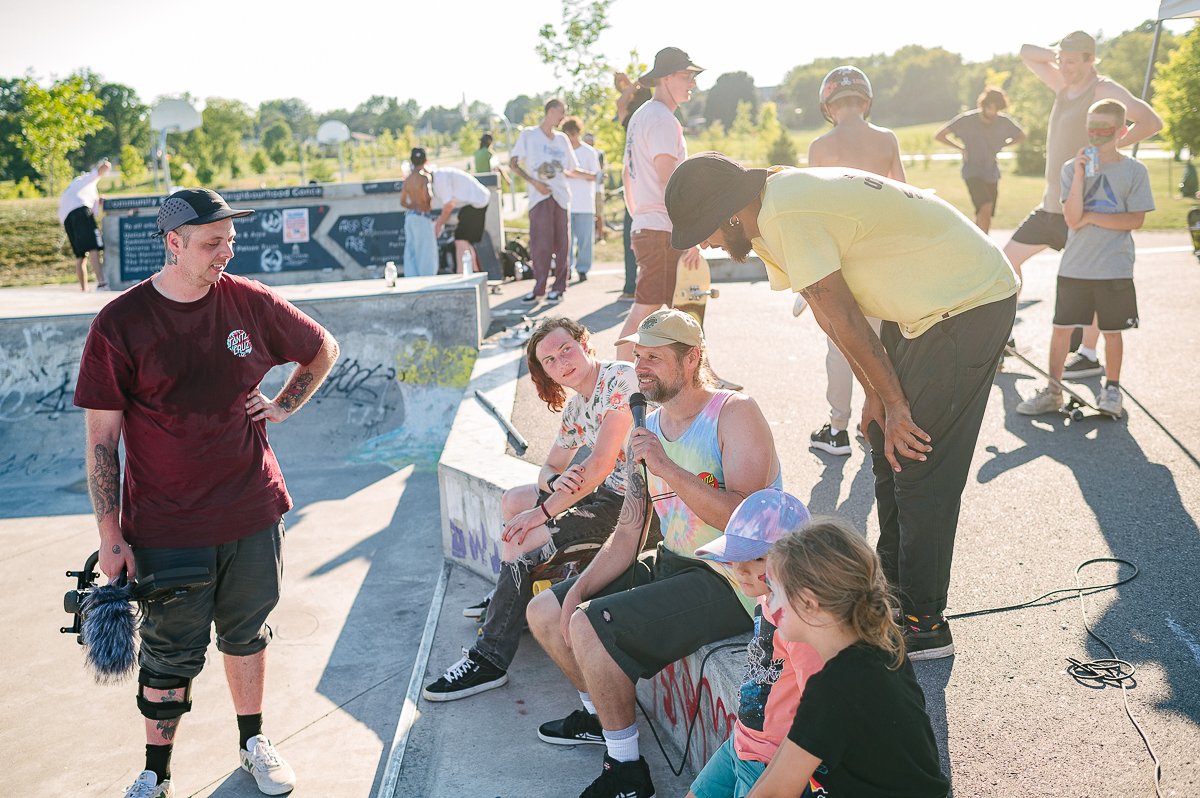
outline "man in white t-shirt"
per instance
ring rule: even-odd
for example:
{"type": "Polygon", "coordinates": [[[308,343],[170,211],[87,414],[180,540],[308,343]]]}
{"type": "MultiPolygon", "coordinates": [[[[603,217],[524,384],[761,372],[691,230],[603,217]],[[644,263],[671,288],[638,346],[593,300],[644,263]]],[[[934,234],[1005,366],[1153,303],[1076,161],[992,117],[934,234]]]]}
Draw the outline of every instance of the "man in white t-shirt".
{"type": "Polygon", "coordinates": [[[84,265],[87,260],[97,283],[97,290],[108,287],[101,274],[100,255],[103,250],[103,241],[94,217],[100,210],[102,203],[97,187],[100,180],[107,175],[111,167],[109,160],[104,158],[95,168],[73,180],[61,196],[58,214],[59,221],[63,225],[76,260],[76,273],[82,291],[88,291],[88,277],[84,265]]]}
{"type": "Polygon", "coordinates": [[[435,221],[435,236],[439,236],[453,210],[458,209],[458,219],[454,231],[456,258],[456,271],[462,274],[464,253],[470,252],[473,269],[479,271],[479,260],[475,245],[481,240],[485,226],[487,208],[491,198],[491,191],[479,181],[465,171],[451,167],[438,167],[432,173],[432,191],[436,205],[441,202],[440,214],[435,221]]]}
{"type": "Polygon", "coordinates": [[[581,173],[591,173],[591,178],[568,178],[571,190],[570,211],[570,252],[571,266],[578,276],[579,282],[584,282],[591,267],[595,234],[594,220],[596,209],[595,176],[599,174],[600,166],[598,153],[593,147],[581,140],[582,124],[578,117],[572,116],[564,120],[561,128],[570,141],[581,173]]]}
{"type": "MultiPolygon", "coordinates": [[[[693,63],[687,53],[675,47],[666,47],[656,54],[654,67],[640,78],[640,84],[654,86],[653,97],[634,112],[629,121],[625,149],[623,180],[625,201],[632,219],[631,242],[638,269],[634,303],[621,330],[621,339],[632,335],[644,319],[662,306],[672,307],[678,261],[685,253],[672,249],[670,242],[672,225],[665,206],[665,187],[676,166],[687,157],[682,126],[675,116],[676,108],[691,98],[697,76],[703,69],[693,63]]],[[[632,344],[617,346],[617,359],[632,360],[632,344]]],[[[699,249],[693,248],[686,252],[688,265],[699,265],[699,249]]]]}
{"type": "Polygon", "coordinates": [[[534,289],[521,299],[526,303],[536,303],[543,297],[552,302],[560,301],[566,289],[568,275],[569,223],[568,210],[571,192],[567,181],[569,177],[595,177],[578,171],[574,152],[566,135],[556,129],[566,115],[566,105],[560,100],[552,97],[545,106],[543,119],[538,127],[523,129],[512,150],[510,164],[513,173],[524,178],[528,185],[529,217],[529,247],[535,281],[534,289]],[[555,262],[555,281],[553,289],[546,293],[552,258],[555,262]]]}

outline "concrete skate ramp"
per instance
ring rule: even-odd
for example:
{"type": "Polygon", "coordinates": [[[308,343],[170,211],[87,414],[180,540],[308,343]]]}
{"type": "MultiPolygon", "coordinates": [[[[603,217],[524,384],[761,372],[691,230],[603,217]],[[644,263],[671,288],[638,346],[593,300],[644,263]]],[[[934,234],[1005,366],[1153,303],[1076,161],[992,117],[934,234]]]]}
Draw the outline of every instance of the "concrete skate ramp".
{"type": "MultiPolygon", "coordinates": [[[[341,357],[324,385],[294,421],[269,426],[270,441],[284,463],[303,469],[334,469],[346,463],[383,463],[396,471],[411,464],[422,470],[434,468],[476,359],[481,331],[487,325],[484,275],[411,279],[388,291],[379,280],[282,287],[278,290],[333,333],[341,345],[341,357]]],[[[83,412],[72,404],[81,351],[94,313],[0,318],[0,481],[7,487],[0,495],[0,518],[54,513],[58,504],[75,504],[85,491],[83,412]]],[[[293,366],[276,367],[263,382],[268,395],[279,390],[293,366]]]]}

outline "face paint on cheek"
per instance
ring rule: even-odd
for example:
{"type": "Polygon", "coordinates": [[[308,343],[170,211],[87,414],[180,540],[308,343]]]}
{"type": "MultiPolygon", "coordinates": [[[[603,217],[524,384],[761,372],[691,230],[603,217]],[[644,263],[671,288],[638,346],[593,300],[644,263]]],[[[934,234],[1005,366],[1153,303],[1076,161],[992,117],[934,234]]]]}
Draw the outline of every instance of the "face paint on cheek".
{"type": "Polygon", "coordinates": [[[782,610],[783,598],[782,591],[778,591],[767,574],[764,574],[762,578],[770,590],[767,599],[767,606],[769,613],[769,619],[778,629],[782,620],[782,610]]]}
{"type": "Polygon", "coordinates": [[[1090,144],[1097,146],[1105,144],[1115,139],[1117,127],[1113,126],[1107,127],[1088,127],[1088,139],[1090,144]]]}

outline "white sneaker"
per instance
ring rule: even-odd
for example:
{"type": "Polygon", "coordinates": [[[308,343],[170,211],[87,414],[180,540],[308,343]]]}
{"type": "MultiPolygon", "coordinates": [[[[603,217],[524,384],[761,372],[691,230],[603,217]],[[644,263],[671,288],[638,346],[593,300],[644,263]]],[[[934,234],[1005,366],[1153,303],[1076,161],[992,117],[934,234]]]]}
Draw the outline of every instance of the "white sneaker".
{"type": "Polygon", "coordinates": [[[249,750],[242,749],[240,753],[242,769],[254,776],[260,792],[270,795],[281,795],[294,789],[296,778],[293,769],[282,759],[273,745],[264,735],[258,734],[248,741],[249,750]]]}
{"type": "Polygon", "coordinates": [[[1055,393],[1048,387],[1040,390],[1033,396],[1018,404],[1016,409],[1018,413],[1026,415],[1036,415],[1060,411],[1064,405],[1063,393],[1055,393]]]}
{"type": "Polygon", "coordinates": [[[173,798],[175,793],[172,783],[169,779],[159,783],[157,776],[153,771],[147,770],[142,772],[124,794],[124,798],[173,798]]]}
{"type": "Polygon", "coordinates": [[[1112,386],[1106,385],[1101,391],[1100,395],[1097,402],[1097,407],[1102,411],[1118,416],[1123,415],[1123,397],[1118,386],[1112,386]]]}

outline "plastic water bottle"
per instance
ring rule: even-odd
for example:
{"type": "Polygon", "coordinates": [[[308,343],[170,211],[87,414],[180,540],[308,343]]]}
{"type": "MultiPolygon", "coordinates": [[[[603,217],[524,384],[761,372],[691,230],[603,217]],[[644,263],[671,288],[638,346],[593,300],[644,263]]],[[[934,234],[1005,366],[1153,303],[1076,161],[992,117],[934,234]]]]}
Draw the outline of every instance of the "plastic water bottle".
{"type": "Polygon", "coordinates": [[[397,280],[398,274],[396,265],[394,261],[387,261],[384,270],[384,277],[387,287],[394,288],[397,280]]]}
{"type": "Polygon", "coordinates": [[[471,250],[465,250],[463,256],[463,274],[468,275],[474,272],[471,250]]]}

